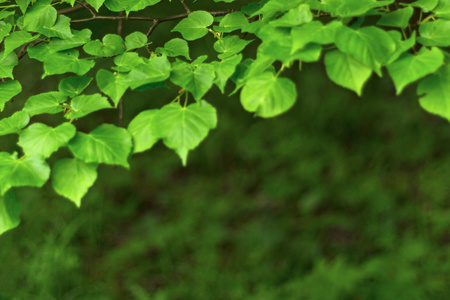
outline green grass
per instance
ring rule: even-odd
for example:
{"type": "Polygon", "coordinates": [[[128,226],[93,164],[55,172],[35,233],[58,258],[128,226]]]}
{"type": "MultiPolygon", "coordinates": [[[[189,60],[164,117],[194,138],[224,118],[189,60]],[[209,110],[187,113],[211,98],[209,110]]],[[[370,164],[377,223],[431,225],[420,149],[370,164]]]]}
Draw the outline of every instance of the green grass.
{"type": "MultiPolygon", "coordinates": [[[[177,155],[160,145],[131,159],[131,172],[119,167],[100,166],[99,179],[84,200],[80,211],[68,201],[56,195],[48,185],[41,189],[21,189],[17,191],[23,208],[22,225],[0,237],[0,294],[9,299],[133,299],[142,300],[203,299],[384,300],[447,299],[450,289],[450,210],[448,176],[450,172],[450,127],[448,123],[421,110],[412,87],[406,89],[402,97],[395,97],[392,84],[373,77],[362,98],[335,86],[326,79],[323,70],[306,66],[298,79],[299,101],[289,113],[271,120],[257,119],[244,112],[236,98],[225,99],[212,92],[207,98],[219,111],[219,125],[201,146],[190,154],[187,168],[182,168],[177,155]]],[[[149,100],[136,98],[134,106],[126,109],[126,121],[139,105],[146,106],[149,100]]]]}

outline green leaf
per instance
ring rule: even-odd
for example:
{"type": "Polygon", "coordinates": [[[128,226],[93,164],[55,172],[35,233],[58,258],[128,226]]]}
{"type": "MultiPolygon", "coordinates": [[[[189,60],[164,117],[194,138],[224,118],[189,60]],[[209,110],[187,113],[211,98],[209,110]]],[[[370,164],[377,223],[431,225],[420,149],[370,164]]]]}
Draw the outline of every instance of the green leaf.
{"type": "Polygon", "coordinates": [[[31,34],[25,31],[14,31],[16,32],[12,32],[9,36],[5,38],[4,42],[5,50],[2,57],[4,57],[8,55],[15,49],[25,44],[35,40],[40,36],[38,35],[32,36],[31,34]]]}
{"type": "Polygon", "coordinates": [[[370,68],[366,66],[359,61],[355,59],[350,55],[341,52],[337,50],[329,52],[325,54],[325,61],[326,71],[330,79],[337,84],[350,89],[356,92],[360,97],[362,93],[362,88],[364,84],[369,78],[372,72],[370,68]]]}
{"type": "Polygon", "coordinates": [[[117,12],[123,11],[127,11],[127,16],[130,11],[138,11],[150,6],[154,5],[160,2],[162,0],[105,0],[105,4],[109,10],[117,12]]]}
{"type": "Polygon", "coordinates": [[[172,32],[175,31],[182,33],[183,38],[189,41],[195,40],[201,38],[206,35],[208,31],[207,27],[213,24],[214,19],[211,14],[205,11],[196,11],[191,13],[188,17],[182,20],[173,28],[172,32]]]}
{"type": "Polygon", "coordinates": [[[129,84],[132,89],[135,89],[139,87],[150,83],[154,83],[163,81],[169,78],[171,65],[166,56],[162,56],[158,57],[153,55],[148,61],[132,70],[128,75],[129,84]]]}
{"type": "Polygon", "coordinates": [[[221,90],[222,94],[225,92],[225,87],[227,83],[229,78],[235,73],[237,65],[241,62],[242,58],[241,54],[237,55],[235,55],[227,58],[219,62],[215,61],[216,62],[211,62],[215,69],[216,77],[216,78],[214,82],[219,88],[221,90]]]}
{"type": "Polygon", "coordinates": [[[110,124],[102,124],[88,134],[78,132],[75,137],[70,141],[69,146],[75,157],[89,163],[103,163],[113,165],[121,165],[129,169],[129,165],[127,159],[132,147],[132,143],[130,134],[124,128],[120,128],[110,124]]]}
{"type": "Polygon", "coordinates": [[[76,97],[71,100],[70,107],[72,108],[64,115],[68,119],[77,119],[85,116],[93,112],[103,109],[112,108],[106,97],[104,97],[99,94],[95,94],[91,95],[81,95],[76,97]]]}
{"type": "Polygon", "coordinates": [[[91,82],[93,78],[84,76],[82,77],[73,76],[75,77],[71,77],[65,78],[60,81],[58,89],[61,92],[65,95],[70,97],[74,97],[81,94],[90,83],[91,82]]]}
{"type": "Polygon", "coordinates": [[[99,8],[102,6],[105,1],[106,0],[86,0],[87,4],[88,2],[98,13],[99,8]]]}
{"type": "Polygon", "coordinates": [[[97,164],[91,163],[89,164],[77,159],[62,159],[56,162],[52,170],[51,178],[53,187],[56,192],[74,202],[77,207],[80,207],[82,199],[89,189],[94,183],[97,178],[97,164]]]}
{"type": "Polygon", "coordinates": [[[66,145],[72,137],[73,138],[76,132],[76,128],[71,124],[66,122],[54,128],[41,123],[34,123],[24,130],[20,135],[18,143],[24,150],[25,155],[36,155],[45,159],[49,157],[61,147],[66,145]]]}
{"type": "Polygon", "coordinates": [[[49,177],[50,173],[50,168],[42,158],[35,156],[25,156],[18,159],[16,153],[12,154],[4,152],[0,152],[0,190],[2,195],[12,187],[28,186],[37,187],[42,187],[49,177]]]}
{"type": "Polygon", "coordinates": [[[407,7],[403,9],[398,9],[391,13],[382,15],[382,17],[377,23],[377,25],[387,26],[394,27],[404,28],[408,27],[410,18],[411,18],[414,12],[413,8],[411,7],[407,7]]]}
{"type": "Polygon", "coordinates": [[[128,51],[134,49],[140,48],[146,46],[148,42],[148,39],[146,35],[140,32],[135,32],[130,34],[125,38],[125,42],[126,50],[128,51]]]}
{"type": "Polygon", "coordinates": [[[217,124],[217,114],[215,108],[205,101],[191,104],[186,107],[182,107],[179,103],[173,103],[163,106],[155,118],[154,126],[157,133],[162,138],[165,145],[170,149],[174,149],[181,159],[184,167],[186,165],[188,152],[198,146],[202,140],[206,137],[210,129],[214,129],[217,124]]]}
{"type": "Polygon", "coordinates": [[[69,73],[68,72],[74,73],[80,76],[85,74],[94,67],[95,63],[93,60],[85,59],[79,59],[79,51],[72,49],[55,53],[47,57],[44,63],[44,73],[42,79],[49,75],[69,73]]]}
{"type": "Polygon", "coordinates": [[[393,3],[394,0],[385,1],[367,0],[348,0],[344,1],[340,0],[327,0],[324,2],[324,9],[330,12],[335,15],[342,17],[350,17],[363,15],[373,8],[378,7],[385,6],[393,3]]]}
{"type": "Polygon", "coordinates": [[[81,31],[73,31],[75,35],[71,38],[64,39],[54,38],[50,43],[46,44],[41,44],[37,46],[27,48],[28,53],[31,58],[44,62],[55,53],[65,50],[68,50],[83,45],[89,41],[92,33],[89,29],[84,29],[81,31]]]}
{"type": "Polygon", "coordinates": [[[0,112],[3,111],[5,106],[6,102],[10,101],[13,97],[19,94],[22,90],[22,88],[19,82],[15,80],[11,80],[13,81],[8,81],[1,83],[0,84],[0,112]]]}
{"type": "Polygon", "coordinates": [[[50,114],[54,114],[64,111],[60,104],[67,100],[67,96],[61,92],[49,92],[47,93],[43,93],[36,95],[30,97],[26,102],[24,108],[30,116],[47,113],[50,114]]]}
{"type": "Polygon", "coordinates": [[[405,86],[417,80],[438,70],[444,63],[444,56],[442,52],[439,48],[433,48],[429,49],[422,47],[418,54],[414,55],[409,53],[405,53],[397,60],[387,66],[388,71],[392,78],[396,87],[397,95],[400,94],[405,86]]]}
{"type": "Polygon", "coordinates": [[[304,48],[299,50],[291,55],[291,59],[296,60],[298,60],[304,62],[314,62],[319,61],[322,50],[322,46],[314,43],[308,43],[304,48]]]}
{"type": "Polygon", "coordinates": [[[160,111],[158,110],[147,110],[139,113],[129,124],[128,129],[133,139],[134,145],[133,149],[133,153],[137,153],[142,152],[151,148],[159,139],[157,131],[153,122],[157,113],[160,111]]]}
{"type": "Polygon", "coordinates": [[[198,101],[207,93],[212,86],[215,78],[215,69],[213,65],[206,64],[193,65],[183,62],[173,67],[170,77],[171,81],[175,84],[183,88],[192,93],[195,99],[198,101]]]}
{"type": "Polygon", "coordinates": [[[97,85],[102,92],[110,97],[114,104],[116,108],[120,100],[128,88],[129,86],[129,82],[127,76],[120,73],[112,73],[106,70],[100,69],[97,73],[96,77],[97,85]]]}
{"type": "Polygon", "coordinates": [[[129,72],[131,71],[138,66],[144,64],[144,60],[142,56],[141,58],[136,52],[128,52],[121,55],[119,55],[114,58],[114,62],[117,66],[112,67],[112,69],[117,71],[120,72],[129,72]]]}
{"type": "Polygon", "coordinates": [[[277,27],[292,27],[311,22],[313,20],[313,16],[311,12],[309,4],[302,4],[297,7],[290,9],[287,13],[280,18],[276,20],[270,22],[271,25],[277,27]]]}
{"type": "Polygon", "coordinates": [[[31,0],[15,0],[15,1],[19,7],[22,13],[25,14],[26,11],[28,7],[31,2],[31,0]]]}
{"type": "Polygon", "coordinates": [[[396,50],[396,44],[390,35],[383,30],[374,26],[364,27],[358,30],[353,30],[344,26],[339,28],[336,37],[336,45],[342,52],[353,56],[357,60],[374,70],[381,78],[381,73],[380,69],[381,65],[385,65],[396,50]]]}
{"type": "Polygon", "coordinates": [[[243,26],[247,25],[248,23],[247,17],[243,13],[238,11],[239,12],[232,12],[223,17],[218,26],[213,26],[213,29],[218,32],[227,33],[232,32],[236,30],[240,30],[243,26]]]}
{"type": "Polygon", "coordinates": [[[0,41],[2,41],[4,37],[8,35],[12,28],[11,24],[0,21],[0,41]]]}
{"type": "Polygon", "coordinates": [[[164,48],[160,47],[156,48],[155,52],[171,57],[184,56],[186,59],[191,60],[190,56],[189,55],[189,48],[188,44],[185,40],[177,38],[175,38],[165,43],[164,48]]]}
{"type": "Polygon", "coordinates": [[[388,31],[388,32],[394,40],[396,44],[396,50],[393,54],[389,60],[387,64],[389,64],[396,60],[400,57],[400,55],[412,48],[416,43],[416,32],[414,31],[410,38],[406,40],[403,41],[401,32],[396,31],[388,31]]]}
{"type": "Polygon", "coordinates": [[[94,56],[107,57],[111,57],[115,55],[122,54],[125,52],[123,39],[119,36],[115,34],[106,34],[101,42],[98,40],[91,41],[83,46],[83,50],[87,53],[94,56]]]}
{"type": "Polygon", "coordinates": [[[256,15],[261,14],[266,18],[271,18],[274,16],[294,8],[299,6],[305,0],[270,0],[262,6],[262,8],[252,14],[251,16],[255,16],[256,15]]]}
{"type": "Polygon", "coordinates": [[[68,17],[64,15],[58,15],[58,17],[56,23],[50,28],[44,28],[38,29],[38,32],[48,37],[57,37],[62,39],[66,39],[73,38],[74,36],[70,27],[70,23],[71,19],[68,17]]]}
{"type": "Polygon", "coordinates": [[[430,22],[424,23],[420,25],[419,30],[420,35],[418,38],[418,42],[425,46],[431,46],[429,47],[438,46],[446,47],[450,46],[450,38],[449,40],[450,32],[450,20],[437,19],[437,20],[430,22]]]}
{"type": "Polygon", "coordinates": [[[450,19],[450,2],[447,0],[441,0],[436,7],[432,10],[435,16],[439,18],[441,18],[450,19]]]}
{"type": "Polygon", "coordinates": [[[255,113],[258,117],[268,118],[276,116],[285,112],[293,106],[297,98],[297,94],[295,84],[290,79],[284,78],[279,78],[271,73],[265,72],[249,79],[242,90],[240,95],[241,103],[245,110],[255,113]]]}
{"type": "Polygon", "coordinates": [[[450,121],[450,89],[449,91],[450,83],[450,65],[444,65],[437,73],[430,76],[424,79],[419,83],[417,91],[418,95],[422,96],[419,100],[421,106],[427,111],[445,118],[450,121]]]}
{"type": "Polygon", "coordinates": [[[335,21],[328,24],[324,25],[319,21],[313,21],[313,22],[305,24],[304,25],[292,28],[291,34],[292,40],[292,53],[304,48],[308,43],[315,43],[324,45],[334,43],[337,30],[343,25],[339,22],[335,21]]]}
{"type": "Polygon", "coordinates": [[[241,39],[237,36],[233,35],[230,35],[218,40],[218,41],[214,43],[214,48],[217,52],[222,53],[217,56],[221,59],[224,59],[228,57],[230,57],[242,51],[251,41],[241,39]]]}
{"type": "Polygon", "coordinates": [[[14,67],[18,65],[18,58],[15,53],[12,52],[5,56],[4,57],[4,52],[0,52],[0,58],[1,56],[0,65],[0,78],[9,78],[14,79],[13,72],[14,67]]]}
{"type": "Polygon", "coordinates": [[[22,111],[15,112],[13,115],[7,118],[4,118],[0,120],[0,136],[3,135],[20,132],[25,126],[27,126],[30,120],[30,116],[29,115],[26,111],[22,110],[22,111]]]}
{"type": "Polygon", "coordinates": [[[24,27],[27,31],[31,31],[36,32],[41,29],[46,28],[51,28],[55,24],[57,17],[57,10],[51,5],[53,0],[37,0],[32,6],[25,14],[24,19],[24,27]]]}
{"type": "Polygon", "coordinates": [[[419,0],[412,3],[402,3],[402,5],[408,5],[421,8],[423,11],[423,12],[427,13],[432,10],[438,5],[439,1],[440,0],[419,0]]]}
{"type": "Polygon", "coordinates": [[[20,224],[20,219],[21,207],[15,194],[13,191],[9,191],[4,195],[0,197],[0,235],[7,231],[12,229],[16,227],[20,224]]]}

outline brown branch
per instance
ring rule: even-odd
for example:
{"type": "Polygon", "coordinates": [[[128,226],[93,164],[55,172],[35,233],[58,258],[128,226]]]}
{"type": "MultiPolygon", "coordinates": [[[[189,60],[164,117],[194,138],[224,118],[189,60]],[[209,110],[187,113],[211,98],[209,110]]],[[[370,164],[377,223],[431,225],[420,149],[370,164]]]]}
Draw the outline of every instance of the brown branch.
{"type": "Polygon", "coordinates": [[[191,11],[187,5],[186,6],[185,0],[179,0],[181,4],[182,4],[185,9],[187,13],[191,13],[191,11]]]}
{"type": "Polygon", "coordinates": [[[84,7],[82,6],[73,6],[75,7],[71,7],[66,9],[62,9],[57,11],[57,14],[68,14],[76,12],[84,9],[84,7]]]}
{"type": "MultiPolygon", "coordinates": [[[[158,23],[170,21],[183,19],[189,16],[189,13],[183,13],[185,14],[181,14],[173,16],[159,18],[151,17],[138,17],[116,16],[99,16],[97,15],[90,18],[81,19],[75,20],[71,20],[71,23],[79,23],[92,21],[97,20],[111,20],[116,21],[120,20],[139,21],[145,21],[158,22],[158,23]]],[[[229,10],[225,11],[217,11],[209,12],[213,17],[218,16],[222,16],[232,12],[232,10],[229,10]]]]}

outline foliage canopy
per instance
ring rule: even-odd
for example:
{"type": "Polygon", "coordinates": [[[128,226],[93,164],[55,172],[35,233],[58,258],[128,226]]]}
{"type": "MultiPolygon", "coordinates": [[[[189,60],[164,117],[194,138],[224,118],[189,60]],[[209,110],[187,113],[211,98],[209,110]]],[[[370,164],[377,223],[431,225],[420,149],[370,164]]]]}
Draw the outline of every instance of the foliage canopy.
{"type": "Polygon", "coordinates": [[[213,0],[229,4],[229,10],[207,11],[203,10],[191,11],[185,0],[175,1],[169,5],[184,7],[185,13],[166,16],[151,16],[152,8],[162,0],[89,0],[83,1],[17,0],[0,2],[0,112],[8,105],[15,113],[0,118],[0,135],[15,134],[19,136],[16,151],[0,153],[0,212],[0,233],[15,227],[19,222],[20,207],[13,191],[14,187],[25,186],[42,187],[49,179],[57,193],[80,205],[82,198],[96,180],[98,164],[119,165],[129,169],[128,159],[134,154],[148,150],[159,140],[177,153],[186,166],[189,151],[197,147],[217,124],[217,112],[205,95],[216,85],[223,94],[240,93],[242,107],[259,117],[268,118],[282,114],[293,106],[297,98],[297,88],[292,80],[282,74],[287,69],[301,69],[302,64],[323,61],[329,78],[337,84],[362,95],[364,85],[374,73],[381,78],[385,67],[399,95],[410,84],[419,81],[417,92],[420,98],[419,104],[429,112],[450,119],[450,69],[446,47],[450,46],[450,7],[445,0],[422,1],[328,0],[263,0],[243,5],[234,0],[213,0]],[[12,98],[20,96],[24,82],[14,76],[14,70],[26,57],[42,63],[43,70],[41,78],[63,74],[58,91],[49,91],[29,97],[23,107],[15,107],[12,98]],[[159,109],[140,111],[127,127],[122,127],[121,113],[128,91],[152,91],[162,87],[172,88],[177,95],[159,109]],[[79,129],[84,117],[104,109],[116,109],[119,114],[119,124],[102,124],[86,133],[79,129]],[[190,43],[210,35],[216,39],[211,46],[217,53],[217,57],[200,56],[191,58],[190,43]],[[180,35],[169,40],[161,47],[152,47],[152,34],[159,25],[170,21],[172,31],[180,35]],[[95,23],[99,20],[118,22],[118,31],[106,34],[100,39],[95,39],[95,23]],[[147,32],[136,31],[123,37],[121,28],[135,21],[150,23],[147,32]],[[63,116],[59,125],[53,127],[32,119],[40,114],[54,114],[63,116]],[[50,167],[46,159],[62,147],[69,149],[72,157],[63,158],[50,167]],[[72,19],[73,14],[84,10],[89,17],[72,19]],[[96,84],[97,93],[85,94],[85,88],[96,84]],[[72,28],[74,23],[85,25],[80,31],[72,28]]]}

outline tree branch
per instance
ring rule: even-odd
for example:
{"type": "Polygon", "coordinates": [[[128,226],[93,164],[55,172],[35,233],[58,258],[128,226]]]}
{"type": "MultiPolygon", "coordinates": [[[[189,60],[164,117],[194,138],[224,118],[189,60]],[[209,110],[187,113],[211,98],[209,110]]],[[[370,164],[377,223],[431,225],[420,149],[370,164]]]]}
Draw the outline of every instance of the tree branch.
{"type": "Polygon", "coordinates": [[[191,11],[187,5],[186,6],[185,0],[179,0],[180,2],[184,7],[187,13],[191,13],[191,11]]]}

